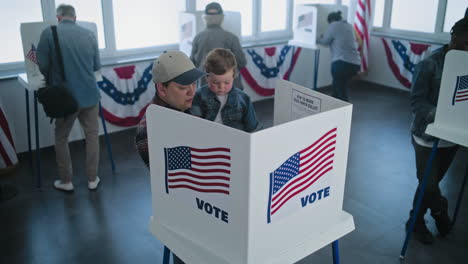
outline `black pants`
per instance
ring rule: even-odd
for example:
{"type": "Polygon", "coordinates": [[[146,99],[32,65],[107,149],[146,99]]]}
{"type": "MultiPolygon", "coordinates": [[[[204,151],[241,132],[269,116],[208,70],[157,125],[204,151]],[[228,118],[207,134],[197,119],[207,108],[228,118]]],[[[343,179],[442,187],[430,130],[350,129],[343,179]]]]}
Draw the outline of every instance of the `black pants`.
{"type": "MultiPolygon", "coordinates": [[[[431,209],[431,214],[438,213],[445,209],[446,205],[445,199],[442,195],[439,186],[439,182],[443,179],[455,156],[458,146],[452,146],[454,147],[438,148],[432,164],[432,168],[429,176],[427,180],[423,200],[417,218],[422,219],[426,213],[427,209],[431,209]]],[[[416,157],[416,161],[417,177],[419,181],[418,187],[416,190],[413,202],[413,209],[415,206],[416,200],[420,186],[422,183],[423,176],[432,150],[432,148],[419,145],[412,139],[416,157]]]]}
{"type": "Polygon", "coordinates": [[[332,96],[338,99],[349,102],[349,89],[348,84],[352,77],[358,73],[360,69],[360,65],[357,65],[343,61],[339,60],[331,63],[331,72],[333,80],[332,86],[333,90],[332,96]]]}

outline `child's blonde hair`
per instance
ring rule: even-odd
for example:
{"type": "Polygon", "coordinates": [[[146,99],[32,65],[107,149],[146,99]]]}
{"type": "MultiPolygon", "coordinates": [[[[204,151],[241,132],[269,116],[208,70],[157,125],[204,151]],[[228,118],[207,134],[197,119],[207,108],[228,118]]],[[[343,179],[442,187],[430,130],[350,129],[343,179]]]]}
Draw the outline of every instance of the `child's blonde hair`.
{"type": "Polygon", "coordinates": [[[235,55],[229,50],[222,48],[216,48],[208,53],[204,63],[204,68],[207,73],[212,73],[218,75],[222,75],[232,69],[234,70],[234,75],[236,74],[237,66],[235,55]]]}

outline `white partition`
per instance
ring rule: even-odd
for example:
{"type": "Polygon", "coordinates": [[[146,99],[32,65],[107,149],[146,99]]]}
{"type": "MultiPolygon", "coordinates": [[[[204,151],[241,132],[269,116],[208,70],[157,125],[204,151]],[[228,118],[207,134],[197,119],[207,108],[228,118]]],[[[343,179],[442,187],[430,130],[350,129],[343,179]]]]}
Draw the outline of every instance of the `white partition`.
{"type": "MultiPolygon", "coordinates": [[[[180,32],[179,45],[179,50],[185,53],[190,56],[192,47],[192,43],[193,39],[199,32],[203,31],[206,27],[205,22],[203,18],[204,14],[204,11],[197,11],[193,12],[179,12],[179,28],[180,32]]],[[[222,24],[222,28],[234,34],[241,40],[241,16],[240,12],[230,11],[224,11],[224,19],[222,24]]]]}
{"type": "Polygon", "coordinates": [[[278,80],[275,98],[275,126],[253,133],[248,133],[179,112],[153,105],[147,109],[153,216],[149,224],[152,233],[187,263],[228,263],[283,264],[296,262],[354,230],[353,217],[342,210],[352,110],[352,105],[287,81],[278,80]]]}
{"type": "Polygon", "coordinates": [[[428,125],[426,132],[427,134],[468,147],[468,119],[467,115],[468,111],[468,52],[464,51],[452,50],[447,53],[445,60],[440,89],[437,108],[434,123],[428,125]]]}

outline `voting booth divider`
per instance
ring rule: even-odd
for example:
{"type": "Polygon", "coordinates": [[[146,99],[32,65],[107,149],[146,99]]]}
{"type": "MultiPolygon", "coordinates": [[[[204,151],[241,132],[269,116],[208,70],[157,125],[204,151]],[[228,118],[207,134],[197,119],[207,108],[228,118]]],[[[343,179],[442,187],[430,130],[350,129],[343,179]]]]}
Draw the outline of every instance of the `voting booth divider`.
{"type": "MultiPolygon", "coordinates": [[[[467,116],[468,110],[468,51],[451,50],[446,54],[442,76],[434,122],[428,125],[425,132],[427,134],[436,137],[433,145],[431,154],[426,166],[422,181],[420,185],[421,190],[425,190],[426,183],[432,169],[432,163],[437,151],[439,139],[445,140],[461,146],[468,147],[468,120],[467,116]]],[[[404,259],[406,254],[409,240],[415,224],[415,217],[418,213],[424,195],[424,191],[419,191],[416,200],[416,204],[404,242],[400,254],[400,259],[404,259]]],[[[464,178],[461,185],[452,220],[452,229],[455,224],[460,207],[468,177],[468,160],[464,178]]]]}
{"type": "Polygon", "coordinates": [[[150,221],[150,231],[180,258],[188,263],[294,263],[354,230],[353,216],[343,211],[343,201],[352,111],[352,105],[287,81],[279,80],[276,87],[274,111],[274,126],[254,133],[248,133],[190,115],[154,105],[149,106],[147,110],[153,216],[150,221]]]}
{"type": "MultiPolygon", "coordinates": [[[[195,36],[206,28],[205,22],[203,18],[204,14],[204,11],[197,11],[193,12],[179,12],[179,50],[183,52],[188,56],[192,55],[191,54],[193,40],[195,36]]],[[[222,25],[221,25],[223,29],[232,33],[241,39],[241,16],[240,12],[232,11],[224,11],[224,17],[222,25]]]]}

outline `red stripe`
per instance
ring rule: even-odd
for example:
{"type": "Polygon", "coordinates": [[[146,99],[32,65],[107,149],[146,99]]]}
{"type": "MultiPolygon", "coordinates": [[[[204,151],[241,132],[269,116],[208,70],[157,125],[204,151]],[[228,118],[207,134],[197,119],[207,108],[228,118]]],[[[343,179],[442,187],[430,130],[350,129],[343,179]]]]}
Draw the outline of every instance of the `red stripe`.
{"type": "Polygon", "coordinates": [[[179,176],[187,176],[199,179],[214,180],[223,180],[230,181],[230,179],[229,177],[221,176],[202,176],[194,174],[187,172],[178,172],[174,173],[170,172],[169,171],[168,176],[172,177],[179,176]]]}
{"type": "Polygon", "coordinates": [[[355,30],[358,34],[362,41],[363,37],[364,38],[362,33],[359,28],[358,28],[356,24],[354,24],[354,28],[355,30]]]}
{"type": "Polygon", "coordinates": [[[284,81],[285,80],[289,80],[290,79],[290,75],[296,64],[298,59],[298,57],[302,49],[301,47],[297,47],[297,49],[294,55],[293,56],[292,62],[290,67],[287,71],[283,76],[284,81]]]}
{"type": "Polygon", "coordinates": [[[13,164],[5,149],[4,148],[3,144],[0,143],[0,154],[4,160],[7,167],[12,166],[10,165],[14,165],[13,164]]]}
{"type": "Polygon", "coordinates": [[[365,11],[365,6],[363,2],[361,1],[363,0],[359,0],[358,3],[361,8],[363,11],[364,13],[365,11]]]}
{"type": "Polygon", "coordinates": [[[205,156],[193,155],[192,153],[191,157],[199,159],[214,159],[218,158],[221,159],[225,159],[230,160],[230,156],[222,155],[215,155],[205,156]]]}
{"type": "MultiPolygon", "coordinates": [[[[289,193],[297,188],[299,188],[303,184],[307,181],[305,181],[300,184],[296,186],[292,186],[296,183],[301,180],[310,176],[310,172],[309,174],[305,174],[295,179],[289,183],[287,187],[282,189],[273,197],[272,202],[276,201],[274,200],[280,201],[282,200],[284,196],[288,195],[289,193]]],[[[316,173],[325,167],[333,163],[333,160],[329,161],[328,161],[329,159],[334,157],[334,153],[319,163],[315,165],[315,167],[311,170],[309,171],[311,172],[315,171],[315,173],[316,173]],[[326,162],[327,162],[325,165],[322,165],[326,162]],[[319,168],[318,170],[316,169],[319,168]]],[[[276,204],[274,202],[272,207],[276,204]]]]}
{"type": "Polygon", "coordinates": [[[224,190],[212,189],[202,189],[193,187],[189,185],[169,185],[168,187],[172,189],[183,188],[185,188],[193,190],[200,192],[209,193],[223,193],[229,195],[229,191],[224,190]]]}
{"type": "Polygon", "coordinates": [[[230,152],[230,149],[228,148],[211,148],[203,149],[195,148],[191,147],[190,149],[194,151],[201,152],[212,152],[219,151],[230,152]]]}
{"type": "Polygon", "coordinates": [[[103,107],[102,108],[102,113],[104,117],[104,119],[110,123],[118,126],[127,127],[133,126],[137,125],[144,115],[147,108],[149,104],[144,107],[143,107],[138,115],[138,116],[125,117],[125,118],[120,117],[116,116],[107,110],[103,107]]]}
{"type": "Polygon", "coordinates": [[[468,94],[468,90],[464,91],[460,91],[456,93],[459,94],[463,94],[461,95],[468,94]]]}
{"type": "MultiPolygon", "coordinates": [[[[319,158],[318,157],[317,161],[322,159],[324,156],[329,154],[329,153],[334,151],[335,149],[334,147],[330,149],[324,153],[317,153],[317,155],[316,156],[320,154],[321,154],[319,158]]],[[[306,171],[316,163],[312,163],[306,167],[305,168],[300,170],[299,173],[302,173],[306,171]]],[[[330,154],[333,155],[334,155],[334,153],[330,154]]],[[[315,158],[314,156],[311,160],[314,158],[315,158]]],[[[329,158],[328,156],[327,159],[329,158]]]]}
{"type": "Polygon", "coordinates": [[[223,166],[230,167],[230,163],[218,162],[213,162],[207,163],[197,162],[192,160],[192,164],[200,166],[223,166]]]}
{"type": "MultiPolygon", "coordinates": [[[[314,145],[315,145],[324,138],[328,136],[330,134],[337,131],[337,128],[334,128],[332,129],[328,132],[325,134],[310,146],[299,152],[301,153],[301,154],[306,152],[310,149],[314,147],[314,145]]],[[[336,138],[336,135],[335,136],[336,138]]]]}
{"type": "Polygon", "coordinates": [[[393,59],[393,57],[389,46],[384,38],[382,38],[383,46],[384,44],[385,51],[387,58],[387,60],[389,64],[391,69],[395,76],[400,82],[403,85],[407,88],[409,88],[411,87],[411,83],[408,79],[401,75],[401,74],[398,67],[393,59]]]}
{"type": "Polygon", "coordinates": [[[203,173],[216,173],[216,172],[229,174],[230,172],[229,170],[217,169],[206,169],[208,170],[203,169],[191,168],[192,171],[203,173]]]}
{"type": "Polygon", "coordinates": [[[465,101],[468,100],[468,98],[463,98],[465,99],[460,99],[454,100],[457,102],[465,101]]]}
{"type": "MultiPolygon", "coordinates": [[[[10,129],[5,115],[4,114],[3,110],[0,107],[0,126],[4,132],[10,144],[16,152],[15,146],[12,137],[10,129]]],[[[15,154],[16,156],[16,153],[15,154]]]]}
{"type": "Polygon", "coordinates": [[[240,69],[240,72],[243,78],[252,89],[258,94],[262,96],[272,96],[274,93],[274,88],[265,88],[259,85],[247,69],[245,66],[244,68],[240,69]]]}
{"type": "Polygon", "coordinates": [[[468,94],[463,94],[465,95],[457,95],[456,98],[461,98],[468,97],[468,94]]]}
{"type": "Polygon", "coordinates": [[[372,10],[371,8],[371,4],[370,0],[366,0],[367,7],[366,11],[369,13],[369,17],[371,17],[371,11],[372,13],[371,9],[372,10]]]}
{"type": "Polygon", "coordinates": [[[271,212],[271,216],[272,215],[282,207],[286,202],[297,194],[301,192],[309,187],[319,179],[325,174],[333,169],[333,166],[331,166],[323,172],[311,182],[305,186],[301,189],[297,191],[290,196],[283,202],[274,210],[271,212]]]}
{"type": "Polygon", "coordinates": [[[195,181],[188,179],[171,179],[167,181],[171,183],[180,182],[188,182],[196,185],[205,186],[213,186],[224,187],[229,188],[229,184],[221,183],[211,183],[213,182],[208,183],[195,181]]]}

